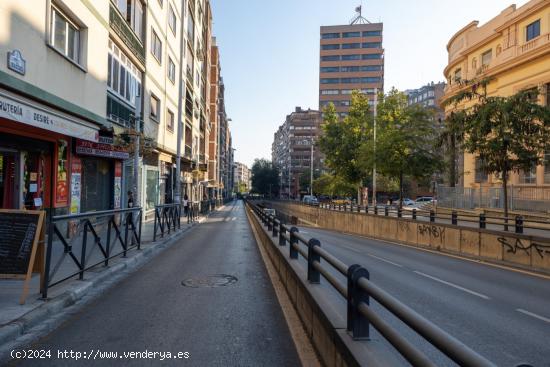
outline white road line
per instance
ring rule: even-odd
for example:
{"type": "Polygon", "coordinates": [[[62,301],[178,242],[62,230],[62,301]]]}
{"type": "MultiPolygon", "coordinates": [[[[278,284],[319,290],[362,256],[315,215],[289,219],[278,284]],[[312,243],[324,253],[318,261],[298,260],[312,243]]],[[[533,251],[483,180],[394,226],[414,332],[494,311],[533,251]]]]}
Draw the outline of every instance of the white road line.
{"type": "Polygon", "coordinates": [[[387,263],[391,264],[395,266],[400,267],[402,268],[403,266],[399,264],[385,259],[368,253],[367,255],[374,258],[387,263]]]}
{"type": "Polygon", "coordinates": [[[339,245],[342,247],[354,252],[359,253],[363,253],[360,251],[345,245],[339,245]]]}
{"type": "Polygon", "coordinates": [[[416,274],[429,278],[433,280],[441,283],[455,288],[487,300],[491,299],[489,297],[485,295],[468,289],[449,282],[440,279],[429,275],[418,271],[414,271],[416,274]]]}
{"type": "Polygon", "coordinates": [[[530,316],[546,322],[549,323],[550,323],[550,319],[536,314],[522,309],[517,309],[515,310],[526,315],[528,315],[530,316]]]}

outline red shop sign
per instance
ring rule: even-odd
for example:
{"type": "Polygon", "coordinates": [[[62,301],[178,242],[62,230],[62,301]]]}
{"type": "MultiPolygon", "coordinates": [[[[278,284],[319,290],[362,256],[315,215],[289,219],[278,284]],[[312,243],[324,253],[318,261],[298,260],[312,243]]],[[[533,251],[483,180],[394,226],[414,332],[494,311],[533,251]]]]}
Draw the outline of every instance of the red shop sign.
{"type": "Polygon", "coordinates": [[[129,153],[121,147],[109,144],[97,143],[85,140],[77,139],[76,142],[76,153],[80,155],[85,155],[101,157],[119,159],[129,159],[129,153]]]}

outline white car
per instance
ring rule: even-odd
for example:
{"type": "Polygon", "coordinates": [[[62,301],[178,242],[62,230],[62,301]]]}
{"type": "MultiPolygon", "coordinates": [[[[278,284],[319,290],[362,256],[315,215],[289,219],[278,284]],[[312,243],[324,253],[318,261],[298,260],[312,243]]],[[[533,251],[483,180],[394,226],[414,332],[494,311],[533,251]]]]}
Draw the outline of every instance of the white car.
{"type": "Polygon", "coordinates": [[[415,201],[411,200],[413,199],[408,198],[404,198],[403,201],[403,206],[411,206],[415,205],[415,201]]]}
{"type": "Polygon", "coordinates": [[[433,197],[425,196],[421,197],[418,197],[415,202],[416,206],[421,206],[425,204],[429,204],[433,202],[433,197]]]}

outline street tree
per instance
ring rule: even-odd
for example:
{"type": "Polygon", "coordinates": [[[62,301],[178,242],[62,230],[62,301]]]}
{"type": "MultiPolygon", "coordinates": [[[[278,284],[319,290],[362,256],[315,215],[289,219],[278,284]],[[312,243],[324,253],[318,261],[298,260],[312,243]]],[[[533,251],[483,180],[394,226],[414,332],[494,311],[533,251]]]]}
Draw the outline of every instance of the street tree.
{"type": "Polygon", "coordinates": [[[442,148],[447,158],[446,162],[446,168],[448,172],[448,179],[450,187],[455,187],[459,177],[458,166],[458,158],[464,142],[464,127],[467,114],[464,110],[460,110],[455,108],[455,109],[447,115],[444,121],[444,126],[440,133],[437,142],[437,147],[442,148]]]}
{"type": "MultiPolygon", "coordinates": [[[[433,119],[433,112],[419,105],[408,105],[406,94],[393,89],[386,95],[381,97],[378,105],[377,124],[377,140],[369,139],[365,141],[360,150],[361,160],[364,170],[371,170],[376,163],[377,171],[388,178],[397,180],[399,184],[399,196],[400,206],[402,206],[404,179],[408,177],[418,180],[427,180],[442,167],[441,158],[435,150],[436,132],[433,119]]],[[[369,131],[373,131],[372,125],[369,131]]]]}
{"type": "Polygon", "coordinates": [[[271,161],[261,158],[263,159],[255,159],[251,169],[252,193],[269,196],[278,195],[279,189],[279,170],[271,161]]]}
{"type": "Polygon", "coordinates": [[[318,178],[313,181],[313,189],[314,193],[331,197],[331,198],[336,196],[343,197],[353,196],[356,190],[356,186],[350,183],[346,180],[340,177],[329,174],[324,174],[318,178]]]}

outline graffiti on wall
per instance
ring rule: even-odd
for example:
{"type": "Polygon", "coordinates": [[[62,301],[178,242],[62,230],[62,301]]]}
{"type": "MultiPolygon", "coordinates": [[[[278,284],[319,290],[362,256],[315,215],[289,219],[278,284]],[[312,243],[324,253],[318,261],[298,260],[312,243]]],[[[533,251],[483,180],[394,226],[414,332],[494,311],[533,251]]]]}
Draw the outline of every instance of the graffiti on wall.
{"type": "Polygon", "coordinates": [[[424,236],[428,235],[430,238],[438,240],[441,243],[443,243],[445,239],[445,227],[436,226],[436,225],[423,224],[419,224],[418,227],[418,231],[419,235],[424,236]]]}
{"type": "Polygon", "coordinates": [[[501,244],[503,248],[505,248],[508,253],[516,254],[518,251],[530,256],[533,250],[543,259],[545,254],[550,255],[550,245],[544,245],[533,242],[527,247],[518,237],[514,240],[509,238],[499,237],[498,240],[501,244]]]}

